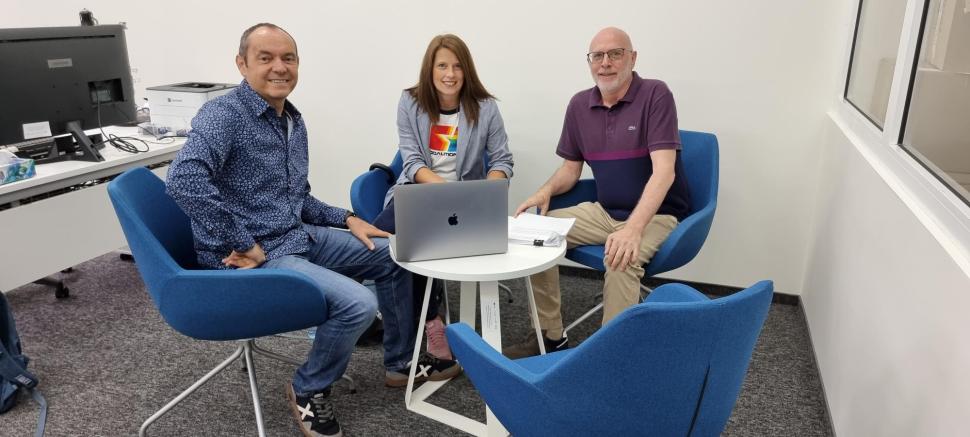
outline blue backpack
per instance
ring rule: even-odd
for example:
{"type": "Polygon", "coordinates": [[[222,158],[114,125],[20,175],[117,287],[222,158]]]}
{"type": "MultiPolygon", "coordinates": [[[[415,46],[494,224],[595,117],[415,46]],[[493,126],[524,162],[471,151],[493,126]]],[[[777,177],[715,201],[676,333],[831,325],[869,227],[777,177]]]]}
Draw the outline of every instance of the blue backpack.
{"type": "Polygon", "coordinates": [[[33,398],[41,406],[36,436],[42,436],[45,428],[47,404],[44,398],[35,388],[38,383],[38,379],[25,369],[30,358],[23,354],[21,344],[10,308],[4,293],[0,290],[0,415],[14,407],[18,398],[18,392],[23,389],[29,392],[33,398]]]}

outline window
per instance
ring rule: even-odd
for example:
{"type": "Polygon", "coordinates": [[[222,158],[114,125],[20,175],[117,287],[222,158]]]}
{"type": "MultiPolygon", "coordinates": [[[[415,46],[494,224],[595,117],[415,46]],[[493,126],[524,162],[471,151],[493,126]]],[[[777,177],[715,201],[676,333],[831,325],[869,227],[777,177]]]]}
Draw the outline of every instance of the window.
{"type": "Polygon", "coordinates": [[[926,0],[921,33],[921,40],[913,73],[900,141],[903,148],[922,164],[970,206],[970,0],[926,0]]]}
{"type": "Polygon", "coordinates": [[[846,85],[845,98],[882,130],[886,115],[904,16],[906,11],[906,0],[860,0],[859,8],[848,77],[846,85]]]}

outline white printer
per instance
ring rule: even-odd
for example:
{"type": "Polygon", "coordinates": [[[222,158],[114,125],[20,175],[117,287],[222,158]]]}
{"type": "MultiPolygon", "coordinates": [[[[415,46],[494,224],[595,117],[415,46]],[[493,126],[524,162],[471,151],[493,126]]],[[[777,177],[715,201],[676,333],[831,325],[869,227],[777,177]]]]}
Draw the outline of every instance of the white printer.
{"type": "Polygon", "coordinates": [[[204,103],[229,92],[238,85],[195,82],[188,82],[175,84],[151,87],[147,88],[147,96],[150,110],[151,124],[158,134],[184,132],[190,129],[192,119],[204,103]]]}

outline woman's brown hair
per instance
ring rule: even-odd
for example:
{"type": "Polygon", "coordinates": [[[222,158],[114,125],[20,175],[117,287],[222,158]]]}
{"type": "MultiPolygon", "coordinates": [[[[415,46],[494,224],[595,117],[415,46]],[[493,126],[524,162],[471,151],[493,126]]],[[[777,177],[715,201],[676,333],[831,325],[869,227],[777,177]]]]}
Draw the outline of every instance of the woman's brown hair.
{"type": "Polygon", "coordinates": [[[432,125],[438,121],[440,108],[436,89],[433,82],[433,72],[435,55],[440,48],[446,48],[455,54],[461,66],[463,74],[463,84],[459,96],[460,103],[463,108],[466,117],[472,125],[477,124],[479,112],[479,101],[489,98],[494,98],[483,86],[477,74],[470,52],[464,42],[454,34],[445,34],[434,37],[429,44],[423,59],[418,82],[410,88],[406,89],[417,102],[419,107],[429,115],[432,125]]]}

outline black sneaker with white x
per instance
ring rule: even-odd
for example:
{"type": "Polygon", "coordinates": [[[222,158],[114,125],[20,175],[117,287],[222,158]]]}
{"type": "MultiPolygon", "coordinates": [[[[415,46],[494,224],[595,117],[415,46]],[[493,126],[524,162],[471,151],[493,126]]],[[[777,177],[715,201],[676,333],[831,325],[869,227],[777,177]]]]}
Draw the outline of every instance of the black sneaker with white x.
{"type": "Polygon", "coordinates": [[[295,394],[291,384],[287,384],[287,396],[294,416],[297,420],[304,437],[342,437],[342,432],[335,417],[333,404],[330,400],[330,389],[328,388],[320,392],[315,393],[310,396],[300,396],[295,394]]]}
{"type": "MultiPolygon", "coordinates": [[[[419,357],[417,364],[415,376],[415,383],[427,381],[441,381],[455,377],[461,373],[461,367],[456,361],[439,358],[427,352],[423,352],[419,357]]],[[[407,385],[410,370],[410,366],[398,371],[386,371],[385,376],[385,385],[389,387],[403,387],[407,385]]]]}

